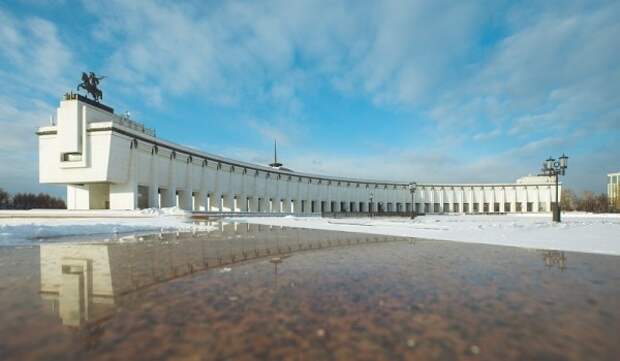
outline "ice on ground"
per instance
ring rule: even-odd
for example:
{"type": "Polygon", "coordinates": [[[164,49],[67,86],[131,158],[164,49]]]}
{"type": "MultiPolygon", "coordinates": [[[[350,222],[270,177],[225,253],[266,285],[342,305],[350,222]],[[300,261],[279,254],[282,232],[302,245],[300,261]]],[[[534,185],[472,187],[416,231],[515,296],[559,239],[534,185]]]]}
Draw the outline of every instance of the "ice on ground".
{"type": "Polygon", "coordinates": [[[563,213],[563,223],[552,223],[550,214],[502,215],[444,215],[420,216],[413,220],[401,218],[355,218],[335,219],[295,217],[291,218],[261,217],[234,218],[234,220],[259,224],[351,232],[365,233],[408,237],[521,247],[536,249],[549,249],[569,251],[620,255],[620,214],[611,214],[563,213]]]}
{"type": "Polygon", "coordinates": [[[177,207],[170,207],[168,208],[150,208],[139,210],[140,214],[154,216],[185,216],[189,217],[192,213],[189,211],[181,209],[177,207]]]}
{"type": "MultiPolygon", "coordinates": [[[[5,218],[0,218],[0,245],[13,244],[20,244],[43,241],[59,237],[76,236],[83,236],[145,232],[172,231],[210,231],[216,228],[202,223],[193,223],[189,217],[191,213],[174,207],[156,210],[152,209],[137,211],[116,212],[117,217],[106,215],[100,218],[81,215],[76,218],[67,217],[74,213],[66,212],[57,218],[49,217],[37,218],[33,217],[26,217],[27,213],[21,213],[19,217],[5,218]]],[[[39,217],[39,213],[33,212],[39,217]]]]}

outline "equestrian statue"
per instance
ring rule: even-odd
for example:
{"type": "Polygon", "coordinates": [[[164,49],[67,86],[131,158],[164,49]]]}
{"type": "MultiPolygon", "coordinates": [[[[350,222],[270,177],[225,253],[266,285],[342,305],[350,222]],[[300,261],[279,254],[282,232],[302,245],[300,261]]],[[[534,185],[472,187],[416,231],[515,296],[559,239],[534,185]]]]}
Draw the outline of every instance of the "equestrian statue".
{"type": "Polygon", "coordinates": [[[97,77],[93,71],[88,74],[86,72],[82,72],[82,83],[77,86],[77,92],[81,88],[87,91],[87,93],[91,95],[94,101],[99,102],[102,98],[102,91],[98,87],[100,81],[104,79],[106,76],[97,77]]]}

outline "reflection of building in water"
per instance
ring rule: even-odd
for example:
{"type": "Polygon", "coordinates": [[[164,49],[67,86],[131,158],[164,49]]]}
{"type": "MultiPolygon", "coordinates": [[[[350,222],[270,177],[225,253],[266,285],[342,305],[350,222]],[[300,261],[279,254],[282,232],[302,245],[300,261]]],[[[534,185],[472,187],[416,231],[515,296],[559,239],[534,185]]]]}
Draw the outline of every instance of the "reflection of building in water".
{"type": "Polygon", "coordinates": [[[564,252],[560,251],[543,251],[543,260],[546,267],[554,267],[554,266],[559,268],[563,271],[566,267],[567,259],[564,252]]]}
{"type": "Polygon", "coordinates": [[[276,257],[283,258],[290,253],[350,245],[383,242],[398,238],[338,232],[294,229],[285,229],[278,227],[243,224],[221,225],[221,232],[201,233],[162,234],[144,237],[128,242],[55,244],[45,244],[40,246],[41,268],[41,292],[43,299],[47,301],[52,312],[57,313],[65,325],[80,326],[86,323],[99,322],[111,315],[116,305],[122,301],[123,296],[149,286],[189,274],[210,267],[265,257],[276,257]]]}

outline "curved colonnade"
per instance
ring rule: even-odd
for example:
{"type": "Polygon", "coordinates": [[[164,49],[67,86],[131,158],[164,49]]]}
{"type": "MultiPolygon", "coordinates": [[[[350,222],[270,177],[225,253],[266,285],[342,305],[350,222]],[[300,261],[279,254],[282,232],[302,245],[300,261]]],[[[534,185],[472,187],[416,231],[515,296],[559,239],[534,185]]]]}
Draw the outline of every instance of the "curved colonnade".
{"type": "Polygon", "coordinates": [[[130,209],[177,206],[183,209],[197,211],[280,213],[357,212],[410,212],[413,206],[418,213],[496,213],[549,211],[553,200],[552,183],[547,177],[525,177],[514,183],[476,184],[418,184],[413,203],[407,182],[382,181],[328,176],[296,172],[281,167],[277,168],[236,161],[156,138],[154,132],[133,121],[115,115],[111,109],[77,95],[68,95],[57,110],[56,124],[39,128],[39,176],[42,183],[67,184],[67,200],[69,209],[130,209]]]}

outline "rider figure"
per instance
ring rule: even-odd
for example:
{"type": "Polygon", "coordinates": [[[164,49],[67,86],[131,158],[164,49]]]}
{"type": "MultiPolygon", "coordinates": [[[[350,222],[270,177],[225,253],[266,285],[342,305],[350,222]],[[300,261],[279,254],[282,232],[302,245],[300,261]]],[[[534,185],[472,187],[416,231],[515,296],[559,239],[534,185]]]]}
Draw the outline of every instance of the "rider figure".
{"type": "Polygon", "coordinates": [[[96,89],[99,84],[100,80],[101,80],[105,77],[97,77],[94,72],[90,72],[90,74],[89,78],[92,85],[93,85],[96,89]]]}

